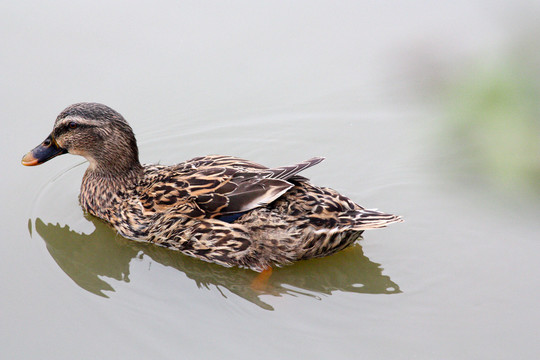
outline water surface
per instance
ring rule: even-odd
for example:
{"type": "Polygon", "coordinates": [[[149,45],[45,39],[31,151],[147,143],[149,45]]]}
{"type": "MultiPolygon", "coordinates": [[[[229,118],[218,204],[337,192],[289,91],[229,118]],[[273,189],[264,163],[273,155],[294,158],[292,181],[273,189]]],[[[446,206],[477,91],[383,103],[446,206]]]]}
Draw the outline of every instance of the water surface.
{"type": "Polygon", "coordinates": [[[3,4],[0,11],[3,46],[2,129],[0,193],[2,231],[0,273],[0,347],[5,358],[103,359],[122,358],[295,359],[299,358],[452,359],[507,359],[539,357],[536,326],[540,320],[538,271],[540,196],[540,125],[537,23],[538,6],[530,2],[454,2],[445,6],[419,1],[399,5],[358,2],[230,3],[58,2],[52,4],[30,3],[3,4]],[[402,215],[406,222],[367,233],[355,246],[327,258],[306,261],[275,270],[265,291],[250,287],[256,273],[201,262],[172,251],[123,239],[101,221],[83,214],[76,199],[86,162],[68,154],[35,168],[21,167],[20,157],[47,136],[59,111],[76,101],[101,101],[122,113],[135,129],[143,162],[170,164],[204,154],[232,154],[274,167],[325,155],[326,161],[304,172],[314,183],[335,188],[363,206],[402,215]]]}

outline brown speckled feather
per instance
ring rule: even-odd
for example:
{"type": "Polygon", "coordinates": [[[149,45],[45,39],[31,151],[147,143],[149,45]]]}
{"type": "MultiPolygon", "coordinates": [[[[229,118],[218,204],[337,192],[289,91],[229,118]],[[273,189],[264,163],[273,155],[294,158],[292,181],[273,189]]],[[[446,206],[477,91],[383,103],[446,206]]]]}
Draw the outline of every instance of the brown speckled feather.
{"type": "Polygon", "coordinates": [[[248,211],[260,206],[269,204],[291,188],[293,184],[287,181],[301,171],[320,162],[323,158],[314,158],[295,165],[271,169],[265,168],[260,165],[241,159],[225,156],[208,156],[194,159],[172,167],[147,166],[145,173],[147,181],[139,188],[141,203],[146,212],[164,211],[179,204],[190,201],[200,213],[191,217],[216,217],[221,215],[248,211]]]}
{"type": "MultiPolygon", "coordinates": [[[[68,152],[86,157],[90,164],[81,184],[80,202],[84,210],[107,221],[124,237],[135,240],[146,241],[177,250],[194,257],[226,266],[240,266],[259,271],[271,266],[287,264],[297,260],[329,255],[347,247],[359,239],[364,230],[383,227],[391,223],[401,221],[400,217],[362,208],[346,197],[331,189],[313,185],[298,173],[321,162],[324,158],[313,158],[291,166],[268,168],[253,162],[229,156],[220,155],[200,157],[172,166],[156,165],[140,165],[136,143],[132,130],[120,114],[104,105],[92,103],[80,103],[67,108],[58,117],[50,137],[52,145],[39,145],[57,148],[56,153],[68,152]]],[[[47,153],[37,147],[34,154],[47,153]]],[[[28,154],[23,162],[34,162],[28,154]]]]}

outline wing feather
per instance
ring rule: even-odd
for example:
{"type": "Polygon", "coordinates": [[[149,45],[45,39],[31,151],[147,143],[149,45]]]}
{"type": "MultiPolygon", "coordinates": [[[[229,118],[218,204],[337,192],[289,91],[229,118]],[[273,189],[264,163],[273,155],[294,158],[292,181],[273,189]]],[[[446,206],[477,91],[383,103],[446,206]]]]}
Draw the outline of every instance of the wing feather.
{"type": "Polygon", "coordinates": [[[263,166],[249,161],[227,156],[209,156],[194,159],[182,164],[177,165],[177,170],[161,179],[161,185],[154,183],[147,189],[148,199],[141,199],[146,211],[159,211],[189,202],[202,211],[208,217],[214,217],[248,211],[258,207],[267,205],[274,201],[295,185],[288,180],[306,179],[296,174],[321,162],[324,158],[316,157],[294,165],[275,168],[267,168],[263,166]],[[181,184],[181,189],[174,185],[181,184]]]}

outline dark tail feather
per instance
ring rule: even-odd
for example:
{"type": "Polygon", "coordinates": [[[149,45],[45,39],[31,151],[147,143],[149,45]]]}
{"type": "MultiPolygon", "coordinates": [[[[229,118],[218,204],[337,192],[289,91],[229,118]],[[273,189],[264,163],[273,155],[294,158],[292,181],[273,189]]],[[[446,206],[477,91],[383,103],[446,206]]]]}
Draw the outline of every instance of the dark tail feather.
{"type": "Polygon", "coordinates": [[[281,179],[286,180],[294,176],[300,172],[319,163],[324,160],[324,157],[314,157],[303,162],[293,165],[276,168],[268,169],[273,173],[272,178],[277,179],[281,179]]]}
{"type": "Polygon", "coordinates": [[[401,222],[404,220],[399,216],[380,212],[376,210],[363,209],[358,211],[353,212],[354,216],[351,216],[354,223],[353,228],[359,230],[363,230],[381,228],[393,223],[401,222]]]}

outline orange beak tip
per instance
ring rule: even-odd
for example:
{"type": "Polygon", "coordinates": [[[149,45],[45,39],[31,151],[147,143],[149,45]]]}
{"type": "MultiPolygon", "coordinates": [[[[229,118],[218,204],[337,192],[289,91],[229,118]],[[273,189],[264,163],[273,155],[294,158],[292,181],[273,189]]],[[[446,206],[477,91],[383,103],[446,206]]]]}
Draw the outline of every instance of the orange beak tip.
{"type": "Polygon", "coordinates": [[[29,152],[23,157],[21,163],[25,166],[33,166],[38,165],[38,159],[37,159],[33,156],[32,152],[29,152]]]}

